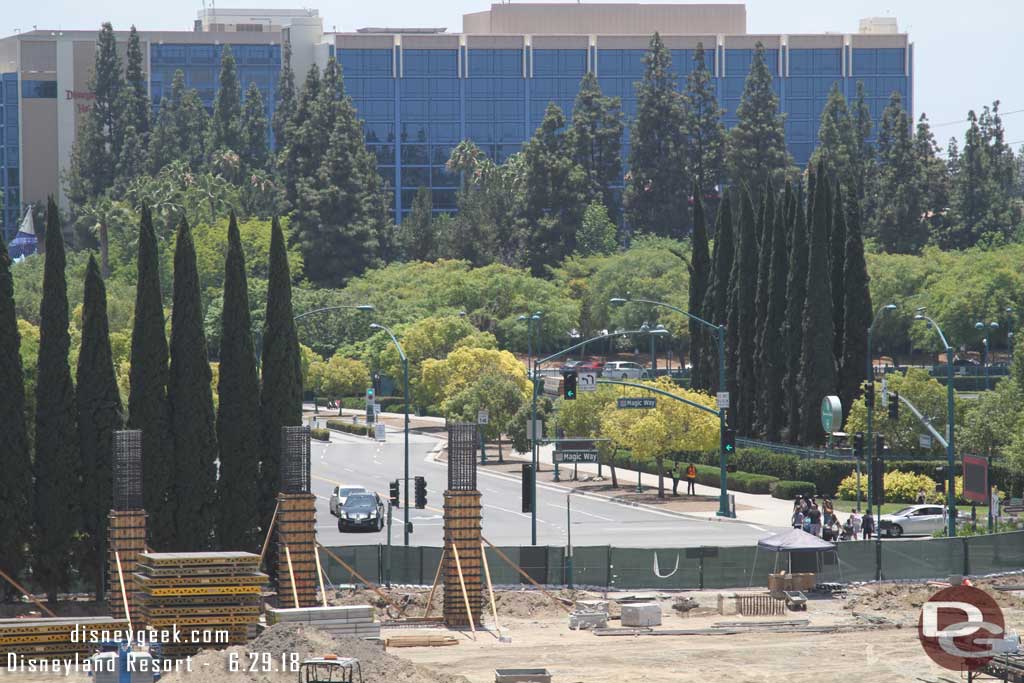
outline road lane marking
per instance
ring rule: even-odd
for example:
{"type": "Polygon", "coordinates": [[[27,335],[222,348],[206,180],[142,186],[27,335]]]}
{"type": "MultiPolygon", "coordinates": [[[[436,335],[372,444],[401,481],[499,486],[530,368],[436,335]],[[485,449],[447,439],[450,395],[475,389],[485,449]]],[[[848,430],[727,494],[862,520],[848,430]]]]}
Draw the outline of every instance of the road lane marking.
{"type": "MultiPolygon", "coordinates": [[[[577,509],[573,510],[572,514],[582,514],[599,519],[603,521],[612,522],[619,521],[615,519],[577,509]]],[[[553,507],[560,510],[565,511],[567,507],[550,503],[546,503],[549,507],[553,507]]]]}

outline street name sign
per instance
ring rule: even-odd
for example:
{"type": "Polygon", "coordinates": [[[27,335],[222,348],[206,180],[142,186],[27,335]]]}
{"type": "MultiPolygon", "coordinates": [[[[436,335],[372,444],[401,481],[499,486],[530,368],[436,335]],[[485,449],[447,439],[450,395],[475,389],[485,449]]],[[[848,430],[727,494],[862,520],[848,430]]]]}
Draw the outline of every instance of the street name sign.
{"type": "Polygon", "coordinates": [[[656,397],[621,397],[617,399],[617,409],[651,409],[656,408],[656,397]]]}
{"type": "Polygon", "coordinates": [[[927,434],[919,434],[919,447],[926,449],[930,449],[932,446],[932,439],[931,435],[927,434]]]}
{"type": "Polygon", "coordinates": [[[575,440],[568,439],[556,442],[556,446],[553,456],[553,462],[557,464],[574,463],[598,463],[598,451],[594,441],[585,439],[575,440]]]}

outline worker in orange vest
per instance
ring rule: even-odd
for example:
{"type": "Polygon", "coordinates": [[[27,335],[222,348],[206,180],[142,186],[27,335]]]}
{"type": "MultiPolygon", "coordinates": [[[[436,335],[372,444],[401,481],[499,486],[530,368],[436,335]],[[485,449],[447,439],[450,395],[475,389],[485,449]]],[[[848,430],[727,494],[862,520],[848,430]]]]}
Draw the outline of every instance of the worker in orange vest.
{"type": "Polygon", "coordinates": [[[695,495],[695,485],[697,474],[696,466],[691,462],[686,469],[687,491],[687,495],[695,495]]]}

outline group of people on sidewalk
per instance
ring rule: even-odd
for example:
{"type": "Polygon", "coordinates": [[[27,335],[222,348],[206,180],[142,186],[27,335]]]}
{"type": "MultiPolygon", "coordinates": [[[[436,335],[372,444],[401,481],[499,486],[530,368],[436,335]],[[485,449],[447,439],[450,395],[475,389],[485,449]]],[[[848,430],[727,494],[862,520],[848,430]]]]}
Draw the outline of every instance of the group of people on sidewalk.
{"type": "Polygon", "coordinates": [[[808,496],[798,495],[793,503],[792,526],[828,541],[839,541],[863,539],[870,539],[876,531],[875,521],[870,509],[862,516],[853,511],[847,518],[845,522],[841,524],[832,502],[828,497],[822,497],[820,506],[816,496],[808,496]]]}

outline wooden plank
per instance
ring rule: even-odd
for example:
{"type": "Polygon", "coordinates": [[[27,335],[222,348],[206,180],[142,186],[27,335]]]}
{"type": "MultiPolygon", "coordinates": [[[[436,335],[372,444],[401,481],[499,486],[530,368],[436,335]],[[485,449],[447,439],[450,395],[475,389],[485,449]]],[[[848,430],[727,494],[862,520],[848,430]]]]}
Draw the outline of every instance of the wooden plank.
{"type": "Polygon", "coordinates": [[[22,594],[27,597],[43,611],[52,617],[56,616],[50,609],[37,600],[26,590],[6,573],[0,569],[0,576],[13,586],[17,590],[22,594]]]}
{"type": "Polygon", "coordinates": [[[522,569],[508,558],[504,552],[485,538],[482,540],[489,546],[508,564],[531,583],[535,587],[540,590],[543,594],[568,613],[572,613],[571,609],[549,593],[522,569]]]}
{"type": "Polygon", "coordinates": [[[473,636],[474,641],[476,639],[476,635],[474,622],[466,587],[462,572],[457,545],[453,544],[452,547],[456,566],[459,576],[462,594],[465,604],[467,616],[473,636]]]}

